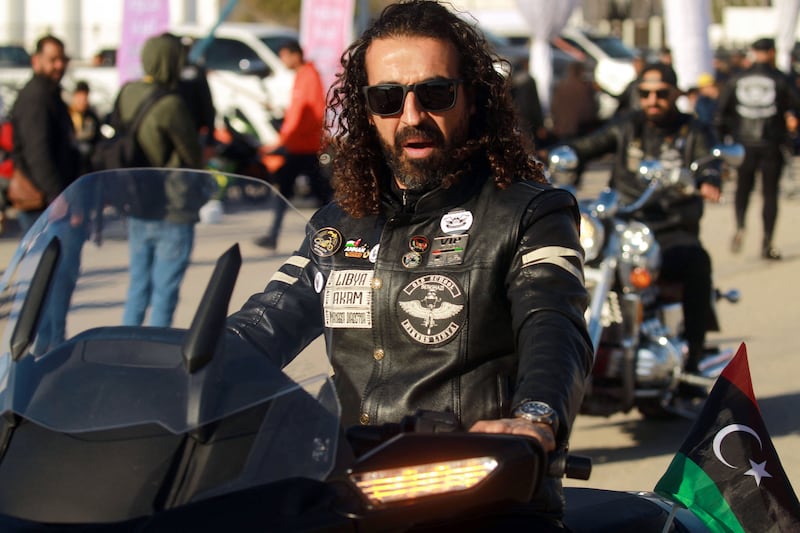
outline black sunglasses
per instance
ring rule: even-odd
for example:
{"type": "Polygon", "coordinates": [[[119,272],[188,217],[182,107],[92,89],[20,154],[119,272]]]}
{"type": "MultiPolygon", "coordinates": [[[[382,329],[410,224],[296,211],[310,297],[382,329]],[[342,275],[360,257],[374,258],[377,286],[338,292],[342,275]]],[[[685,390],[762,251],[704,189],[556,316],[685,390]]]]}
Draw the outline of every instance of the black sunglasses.
{"type": "Polygon", "coordinates": [[[368,109],[372,113],[379,116],[389,116],[397,114],[402,111],[407,93],[412,90],[423,110],[431,112],[439,112],[449,110],[455,106],[458,86],[464,80],[442,79],[436,79],[408,85],[389,83],[362,87],[362,91],[365,97],[368,109]]]}
{"type": "Polygon", "coordinates": [[[640,88],[638,88],[639,97],[643,99],[648,98],[651,93],[655,93],[657,99],[667,99],[671,91],[667,88],[664,88],[655,90],[651,90],[640,88]]]}

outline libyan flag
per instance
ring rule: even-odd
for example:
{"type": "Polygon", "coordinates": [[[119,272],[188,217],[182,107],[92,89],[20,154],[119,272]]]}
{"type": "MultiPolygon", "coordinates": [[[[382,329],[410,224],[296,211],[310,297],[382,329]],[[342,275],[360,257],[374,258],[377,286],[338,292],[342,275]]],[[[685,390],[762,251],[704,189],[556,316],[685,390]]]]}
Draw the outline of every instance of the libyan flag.
{"type": "Polygon", "coordinates": [[[753,392],[745,346],[743,343],[737,353],[718,378],[699,416],[683,444],[667,470],[655,487],[655,492],[681,504],[693,512],[712,532],[800,532],[800,504],[783,469],[765,426],[753,392]]]}

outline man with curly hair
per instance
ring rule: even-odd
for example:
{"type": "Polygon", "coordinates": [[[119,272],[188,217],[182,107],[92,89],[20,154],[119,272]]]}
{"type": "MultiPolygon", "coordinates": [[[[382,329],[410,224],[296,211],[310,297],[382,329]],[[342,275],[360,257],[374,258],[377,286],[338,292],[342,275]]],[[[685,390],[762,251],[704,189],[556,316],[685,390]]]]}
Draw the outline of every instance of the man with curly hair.
{"type": "MultiPolygon", "coordinates": [[[[572,194],[549,186],[519,131],[506,79],[494,68],[497,60],[475,26],[433,0],[413,0],[388,6],[373,25],[343,53],[343,69],[330,95],[331,132],[335,153],[332,170],[335,200],[312,217],[305,241],[267,285],[228,320],[229,333],[284,365],[318,335],[325,334],[344,425],[395,423],[420,409],[449,412],[469,431],[523,435],[539,440],[548,452],[565,449],[593,358],[583,316],[588,297],[584,287],[577,204],[572,194]]],[[[529,508],[549,516],[557,528],[563,507],[559,480],[548,479],[549,490],[529,508]]]]}

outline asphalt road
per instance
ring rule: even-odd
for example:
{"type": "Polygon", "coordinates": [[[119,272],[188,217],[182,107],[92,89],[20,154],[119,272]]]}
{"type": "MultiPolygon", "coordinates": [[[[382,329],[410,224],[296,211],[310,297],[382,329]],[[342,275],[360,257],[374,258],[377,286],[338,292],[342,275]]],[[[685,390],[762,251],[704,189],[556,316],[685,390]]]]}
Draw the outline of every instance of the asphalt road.
{"type": "MultiPolygon", "coordinates": [[[[718,311],[722,330],[708,339],[736,349],[743,341],[747,346],[754,390],[769,430],[792,485],[800,489],[800,390],[797,383],[800,366],[800,331],[798,307],[800,288],[796,278],[800,261],[800,232],[794,231],[800,221],[800,199],[782,197],[776,244],[783,252],[785,258],[779,262],[766,262],[759,258],[761,200],[758,191],[754,194],[748,222],[750,230],[742,254],[732,255],[727,248],[733,229],[732,195],[734,186],[730,183],[725,186],[723,204],[708,205],[702,228],[702,238],[713,259],[716,285],[724,289],[739,288],[743,300],[737,305],[720,304],[718,311]]],[[[689,420],[648,421],[635,412],[605,417],[579,416],[572,435],[571,448],[573,453],[590,456],[595,464],[590,482],[567,480],[567,485],[626,490],[651,490],[679,447],[691,425],[689,420]]],[[[302,234],[302,228],[287,231],[276,252],[270,253],[253,246],[250,240],[263,232],[268,220],[264,215],[244,211],[228,218],[221,226],[199,226],[192,267],[187,275],[181,295],[182,304],[176,315],[176,325],[186,327],[217,257],[223,248],[212,245],[239,240],[245,262],[231,309],[237,309],[248,295],[261,290],[270,272],[287,257],[302,234]],[[226,223],[235,218],[248,219],[249,229],[234,228],[226,223]]],[[[123,229],[111,225],[101,248],[88,244],[84,248],[85,282],[81,280],[72,303],[90,324],[116,324],[121,316],[127,274],[125,260],[127,251],[122,239],[123,229]]],[[[606,179],[608,169],[601,165],[589,168],[578,196],[594,193],[606,179]]],[[[323,369],[315,359],[322,351],[319,340],[306,355],[291,365],[293,370],[303,375],[323,369]]],[[[0,236],[0,265],[5,269],[19,237],[12,224],[7,232],[0,236]]]]}

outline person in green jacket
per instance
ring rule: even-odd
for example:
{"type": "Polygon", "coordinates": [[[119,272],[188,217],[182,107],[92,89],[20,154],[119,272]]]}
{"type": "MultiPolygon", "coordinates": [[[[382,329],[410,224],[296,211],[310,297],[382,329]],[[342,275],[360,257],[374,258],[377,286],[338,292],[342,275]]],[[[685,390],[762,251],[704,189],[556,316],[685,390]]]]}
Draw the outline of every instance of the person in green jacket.
{"type": "Polygon", "coordinates": [[[144,75],[140,80],[127,83],[121,90],[118,101],[119,118],[125,125],[132,121],[140,105],[159,88],[168,92],[153,104],[144,117],[137,133],[137,140],[151,166],[177,168],[200,168],[202,164],[202,152],[194,122],[187,104],[177,91],[184,60],[184,54],[179,38],[170,34],[161,34],[147,40],[142,49],[141,58],[144,75]]]}
{"type": "MultiPolygon", "coordinates": [[[[133,172],[130,177],[133,185],[129,208],[128,231],[130,259],[130,280],[123,318],[123,325],[142,325],[149,307],[150,311],[148,326],[170,327],[178,298],[180,285],[189,262],[194,240],[194,229],[205,192],[201,191],[187,197],[196,197],[199,201],[185,202],[187,195],[182,192],[190,182],[185,172],[174,172],[164,181],[133,172]]],[[[136,138],[150,165],[156,167],[200,169],[202,162],[202,148],[188,106],[177,92],[184,55],[179,39],[171,34],[163,34],[147,39],[142,50],[143,79],[124,85],[118,99],[118,113],[122,123],[130,123],[141,105],[157,90],[166,91],[165,95],[153,103],[142,119],[136,138]]]]}

